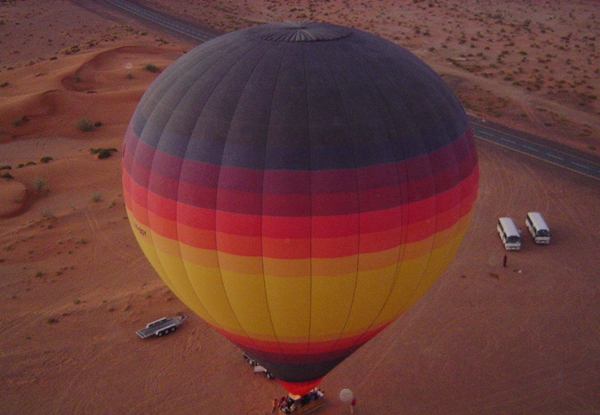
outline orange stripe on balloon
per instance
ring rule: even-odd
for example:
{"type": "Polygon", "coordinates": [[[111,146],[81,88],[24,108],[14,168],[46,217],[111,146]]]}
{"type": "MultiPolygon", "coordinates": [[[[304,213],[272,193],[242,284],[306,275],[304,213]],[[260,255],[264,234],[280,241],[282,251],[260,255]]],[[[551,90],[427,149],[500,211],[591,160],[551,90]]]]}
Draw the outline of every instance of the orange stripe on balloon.
{"type": "Polygon", "coordinates": [[[212,250],[216,250],[216,235],[214,231],[194,228],[178,222],[178,235],[181,242],[194,248],[195,249],[212,250]]]}

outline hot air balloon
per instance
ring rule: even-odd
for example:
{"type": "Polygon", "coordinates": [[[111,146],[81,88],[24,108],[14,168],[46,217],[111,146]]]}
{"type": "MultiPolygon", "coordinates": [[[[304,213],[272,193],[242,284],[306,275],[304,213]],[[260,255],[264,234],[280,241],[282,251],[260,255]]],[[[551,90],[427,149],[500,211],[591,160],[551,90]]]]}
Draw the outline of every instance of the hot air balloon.
{"type": "Polygon", "coordinates": [[[323,376],[401,315],[436,281],[454,255],[467,228],[477,193],[478,167],[472,130],[461,104],[440,77],[421,60],[404,49],[377,36],[351,28],[319,22],[288,22],[262,25],[229,33],[199,45],[166,68],[148,88],[135,110],[125,136],[122,175],[128,218],[141,249],[164,282],[189,308],[272,373],[291,394],[301,395],[318,385],[323,376]]]}

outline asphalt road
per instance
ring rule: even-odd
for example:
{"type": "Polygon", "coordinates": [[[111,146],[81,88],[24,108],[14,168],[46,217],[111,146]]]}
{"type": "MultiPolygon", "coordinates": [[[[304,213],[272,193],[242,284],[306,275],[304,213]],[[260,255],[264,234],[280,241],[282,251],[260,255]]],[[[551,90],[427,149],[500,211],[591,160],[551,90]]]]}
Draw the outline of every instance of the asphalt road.
{"type": "MultiPolygon", "coordinates": [[[[595,179],[600,180],[600,158],[553,142],[544,138],[528,134],[489,123],[475,117],[470,116],[471,123],[476,137],[562,167],[595,179]]],[[[135,2],[123,0],[105,0],[107,3],[141,19],[164,27],[170,30],[190,38],[203,42],[210,40],[217,36],[217,33],[192,23],[176,19],[169,15],[140,5],[135,2]]]]}
{"type": "MultiPolygon", "coordinates": [[[[145,7],[131,1],[119,0],[103,0],[113,6],[125,11],[134,16],[155,24],[162,26],[172,31],[198,41],[204,42],[216,37],[218,33],[210,30],[199,25],[195,25],[173,17],[169,15],[156,10],[145,7]]],[[[101,1],[97,3],[103,3],[101,1]]]]}
{"type": "Polygon", "coordinates": [[[558,144],[546,139],[496,125],[492,125],[474,117],[470,117],[473,130],[476,137],[539,159],[598,180],[600,180],[600,158],[563,145],[558,144]]]}

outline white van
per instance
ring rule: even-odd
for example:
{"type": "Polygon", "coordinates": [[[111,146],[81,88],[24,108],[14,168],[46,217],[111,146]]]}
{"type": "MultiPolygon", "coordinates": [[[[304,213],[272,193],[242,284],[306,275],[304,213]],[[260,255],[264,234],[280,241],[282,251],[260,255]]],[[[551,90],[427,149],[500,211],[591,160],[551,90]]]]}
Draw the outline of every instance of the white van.
{"type": "Polygon", "coordinates": [[[501,217],[498,221],[497,226],[497,230],[506,250],[520,250],[521,246],[521,242],[520,233],[516,226],[511,218],[507,217],[501,217]]]}
{"type": "Polygon", "coordinates": [[[526,217],[525,223],[534,240],[535,244],[548,244],[550,241],[550,231],[546,223],[540,213],[536,212],[529,212],[526,217]]]}

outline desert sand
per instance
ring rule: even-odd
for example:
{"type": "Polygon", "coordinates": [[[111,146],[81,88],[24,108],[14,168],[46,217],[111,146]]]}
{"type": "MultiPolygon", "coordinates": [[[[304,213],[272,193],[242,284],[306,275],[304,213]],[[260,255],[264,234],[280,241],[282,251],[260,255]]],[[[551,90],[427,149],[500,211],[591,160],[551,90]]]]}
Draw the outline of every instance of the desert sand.
{"type": "MultiPolygon", "coordinates": [[[[173,335],[142,341],[134,333],[149,321],[164,316],[191,312],[169,291],[143,257],[127,222],[120,180],[120,149],[124,133],[138,100],[157,74],[148,64],[160,70],[194,46],[193,42],[94,1],[25,0],[0,2],[0,176],[0,414],[269,414],[272,400],[285,392],[278,384],[252,372],[239,350],[193,315],[173,335]],[[101,159],[91,149],[109,149],[110,157],[101,159]],[[91,131],[81,131],[82,117],[89,120],[91,131]]],[[[357,396],[356,414],[600,414],[600,279],[600,182],[478,139],[481,183],[472,223],[455,260],[430,291],[391,326],[332,371],[321,384],[328,399],[322,414],[350,413],[336,397],[342,388],[351,388],[357,396]],[[502,267],[503,248],[494,229],[497,216],[512,216],[524,230],[524,215],[532,209],[543,213],[553,232],[550,246],[536,246],[526,234],[521,252],[508,253],[508,267],[502,267]]],[[[600,41],[600,6],[596,1],[472,0],[460,1],[266,1],[143,1],[138,2],[222,32],[276,20],[317,20],[352,26],[381,35],[416,53],[447,80],[470,114],[557,141],[597,157],[600,150],[599,58],[595,43],[600,41]]]]}

